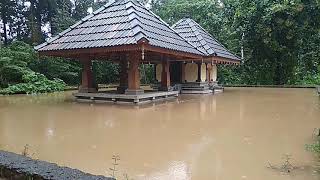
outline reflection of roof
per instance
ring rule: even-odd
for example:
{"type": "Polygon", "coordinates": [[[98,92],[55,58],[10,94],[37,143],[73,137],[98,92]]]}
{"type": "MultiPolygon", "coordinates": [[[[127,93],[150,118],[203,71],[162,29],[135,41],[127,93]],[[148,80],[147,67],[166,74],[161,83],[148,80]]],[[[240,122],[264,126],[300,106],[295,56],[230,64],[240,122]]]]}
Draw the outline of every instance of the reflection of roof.
{"type": "Polygon", "coordinates": [[[175,24],[173,25],[173,29],[176,31],[183,37],[187,40],[200,51],[209,56],[215,55],[219,57],[227,58],[228,59],[240,61],[240,58],[235,55],[228,50],[219,42],[211,35],[202,28],[198,23],[193,20],[189,18],[185,18],[180,20],[175,24]]]}
{"type": "Polygon", "coordinates": [[[47,42],[36,47],[37,51],[69,50],[73,49],[104,48],[125,45],[133,45],[138,44],[139,40],[146,39],[149,43],[152,46],[164,48],[172,50],[185,52],[200,55],[204,55],[199,51],[176,32],[166,23],[136,0],[116,0],[104,6],[61,33],[47,42]]]}

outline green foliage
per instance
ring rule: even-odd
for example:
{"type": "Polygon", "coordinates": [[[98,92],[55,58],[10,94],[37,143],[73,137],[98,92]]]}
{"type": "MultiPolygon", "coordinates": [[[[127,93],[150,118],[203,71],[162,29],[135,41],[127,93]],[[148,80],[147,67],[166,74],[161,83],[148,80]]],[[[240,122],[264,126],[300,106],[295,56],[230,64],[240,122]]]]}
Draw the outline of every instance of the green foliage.
{"type": "Polygon", "coordinates": [[[320,142],[318,142],[318,143],[310,145],[307,146],[307,148],[308,150],[316,153],[320,153],[320,142]]]}
{"type": "Polygon", "coordinates": [[[52,79],[56,78],[61,79],[69,85],[78,85],[80,81],[80,77],[81,67],[79,62],[74,60],[66,60],[62,58],[42,57],[38,59],[36,59],[29,64],[29,66],[33,71],[38,72],[45,75],[47,78],[52,79]]]}
{"type": "Polygon", "coordinates": [[[119,65],[111,62],[105,61],[94,61],[93,64],[93,70],[95,77],[96,83],[98,84],[102,84],[115,83],[119,82],[119,65]]]}
{"type": "Polygon", "coordinates": [[[259,1],[245,0],[225,0],[221,1],[199,0],[153,0],[153,10],[160,15],[163,19],[171,24],[175,23],[179,19],[185,17],[191,17],[202,25],[208,32],[212,34],[219,40],[229,49],[239,55],[243,45],[245,58],[244,63],[238,67],[231,67],[219,66],[219,78],[223,83],[230,84],[263,84],[267,85],[298,84],[317,84],[320,72],[317,68],[320,63],[320,3],[316,0],[305,1],[297,0],[278,1],[274,0],[259,1]]]}
{"type": "MultiPolygon", "coordinates": [[[[54,74],[50,77],[51,81],[43,74],[32,71],[30,67],[38,62],[36,55],[32,48],[28,45],[22,42],[16,41],[9,46],[4,48],[0,48],[0,85],[5,88],[0,91],[1,94],[8,94],[25,93],[29,94],[49,92],[60,91],[65,89],[65,83],[61,80],[57,78],[58,75],[54,74]]],[[[59,73],[65,70],[67,70],[63,67],[70,65],[66,63],[64,64],[62,63],[57,66],[44,66],[48,68],[53,71],[57,71],[60,76],[64,76],[68,79],[73,79],[78,76],[72,75],[74,76],[70,75],[72,67],[65,73],[59,73]]],[[[37,69],[34,69],[38,72],[43,70],[42,66],[37,66],[37,69]]],[[[74,71],[79,71],[79,69],[73,68],[74,71]]],[[[49,61],[56,63],[60,61],[49,61]]],[[[46,72],[47,74],[51,75],[50,73],[46,72]]]]}
{"type": "Polygon", "coordinates": [[[25,74],[24,74],[22,78],[24,82],[25,83],[21,83],[13,85],[9,85],[9,87],[2,90],[0,90],[0,94],[31,94],[46,93],[51,92],[62,91],[65,89],[66,85],[63,81],[59,79],[49,80],[42,74],[39,73],[29,72],[25,74]]]}
{"type": "Polygon", "coordinates": [[[79,20],[83,18],[87,15],[88,15],[88,8],[93,6],[94,0],[74,0],[75,9],[73,14],[73,18],[76,20],[79,20]]]}
{"type": "Polygon", "coordinates": [[[151,84],[155,82],[154,71],[154,67],[155,66],[151,65],[144,64],[140,66],[141,82],[144,84],[151,84]]]}
{"type": "Polygon", "coordinates": [[[22,78],[23,75],[30,70],[28,67],[28,63],[32,61],[35,57],[33,53],[32,54],[33,51],[30,46],[24,43],[20,42],[15,42],[9,46],[5,48],[1,48],[0,51],[0,87],[5,87],[10,83],[12,84],[21,82],[22,78]]]}

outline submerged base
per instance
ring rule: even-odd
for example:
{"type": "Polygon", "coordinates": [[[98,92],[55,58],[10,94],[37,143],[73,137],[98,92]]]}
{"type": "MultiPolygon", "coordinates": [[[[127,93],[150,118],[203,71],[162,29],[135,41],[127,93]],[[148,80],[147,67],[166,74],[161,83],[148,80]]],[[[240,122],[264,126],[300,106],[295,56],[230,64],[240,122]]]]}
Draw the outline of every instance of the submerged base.
{"type": "Polygon", "coordinates": [[[79,90],[79,92],[84,93],[96,93],[97,91],[97,89],[96,88],[92,88],[80,87],[79,90]]]}
{"type": "Polygon", "coordinates": [[[140,95],[144,94],[144,90],[142,89],[133,90],[127,89],[126,91],[125,89],[125,94],[128,95],[140,95]]]}
{"type": "Polygon", "coordinates": [[[182,85],[182,89],[181,93],[184,94],[209,94],[214,92],[211,89],[210,91],[210,87],[208,82],[190,82],[188,83],[183,83],[182,85]]]}
{"type": "Polygon", "coordinates": [[[150,103],[154,101],[160,100],[164,100],[170,98],[179,96],[179,91],[173,91],[169,92],[149,92],[141,94],[120,94],[104,92],[98,93],[76,93],[72,94],[77,98],[77,100],[89,102],[109,102],[116,103],[137,104],[141,104],[150,103]]]}

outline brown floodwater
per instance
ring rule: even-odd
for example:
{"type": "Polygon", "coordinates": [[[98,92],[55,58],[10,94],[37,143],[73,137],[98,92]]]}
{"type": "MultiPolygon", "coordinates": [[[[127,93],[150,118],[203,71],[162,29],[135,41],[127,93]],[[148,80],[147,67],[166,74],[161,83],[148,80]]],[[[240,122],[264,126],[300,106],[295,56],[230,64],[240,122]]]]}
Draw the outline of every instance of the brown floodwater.
{"type": "Polygon", "coordinates": [[[29,153],[33,158],[53,162],[63,166],[67,166],[95,174],[109,176],[112,172],[112,155],[118,155],[120,159],[115,175],[120,179],[124,179],[123,174],[128,174],[130,179],[141,180],[271,180],[319,180],[320,176],[316,171],[317,160],[313,153],[306,151],[305,145],[314,142],[314,129],[320,127],[320,100],[314,89],[281,89],[247,88],[227,88],[225,93],[214,95],[200,95],[182,96],[176,100],[138,107],[103,104],[75,103],[70,92],[33,96],[21,95],[6,97],[0,97],[0,149],[18,153],[22,152],[25,145],[29,145],[29,153]],[[268,168],[269,162],[274,168],[278,168],[284,164],[286,154],[292,156],[290,162],[295,168],[289,173],[284,173],[277,169],[268,168]]]}

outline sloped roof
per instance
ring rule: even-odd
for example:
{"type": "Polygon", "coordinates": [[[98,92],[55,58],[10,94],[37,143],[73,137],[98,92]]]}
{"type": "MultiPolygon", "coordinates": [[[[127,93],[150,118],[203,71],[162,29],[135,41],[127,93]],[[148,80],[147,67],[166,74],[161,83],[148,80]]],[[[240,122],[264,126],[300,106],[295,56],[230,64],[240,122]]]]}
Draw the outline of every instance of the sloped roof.
{"type": "Polygon", "coordinates": [[[167,24],[152,12],[145,7],[137,0],[114,0],[107,4],[82,20],[61,33],[47,42],[34,48],[40,52],[47,51],[53,51],[79,49],[98,48],[104,48],[125,45],[133,45],[138,44],[139,40],[146,39],[151,46],[200,55],[204,55],[176,32],[167,24]]]}
{"type": "Polygon", "coordinates": [[[216,56],[233,60],[238,61],[240,61],[240,58],[235,55],[228,50],[217,40],[211,35],[195,21],[189,18],[180,19],[177,23],[172,26],[174,30],[191,43],[196,48],[207,56],[216,56]]]}

